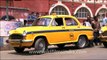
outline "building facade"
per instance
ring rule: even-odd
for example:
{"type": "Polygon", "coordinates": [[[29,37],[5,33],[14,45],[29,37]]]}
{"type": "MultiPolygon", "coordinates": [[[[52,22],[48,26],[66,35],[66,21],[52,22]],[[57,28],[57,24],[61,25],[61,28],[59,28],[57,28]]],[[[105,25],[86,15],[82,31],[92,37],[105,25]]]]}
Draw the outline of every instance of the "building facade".
{"type": "MultiPolygon", "coordinates": [[[[24,18],[22,19],[26,19],[26,17],[27,17],[29,13],[33,11],[33,12],[37,12],[41,15],[52,14],[54,12],[55,12],[59,15],[63,14],[66,15],[74,15],[81,21],[87,18],[88,14],[89,15],[92,17],[98,15],[101,17],[98,19],[102,19],[102,14],[105,14],[107,17],[107,0],[9,0],[8,4],[9,8],[9,10],[8,14],[11,15],[15,16],[17,19],[24,18]]],[[[1,17],[6,14],[6,0],[1,0],[0,5],[0,15],[1,13],[0,17],[1,17]]]]}

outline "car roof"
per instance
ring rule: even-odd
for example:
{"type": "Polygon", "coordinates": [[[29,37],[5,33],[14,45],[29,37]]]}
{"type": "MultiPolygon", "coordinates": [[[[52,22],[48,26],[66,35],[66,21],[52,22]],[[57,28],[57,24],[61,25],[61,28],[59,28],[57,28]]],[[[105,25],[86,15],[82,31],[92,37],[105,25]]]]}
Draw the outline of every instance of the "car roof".
{"type": "Polygon", "coordinates": [[[40,16],[43,17],[48,17],[49,19],[49,17],[53,18],[60,17],[69,17],[76,18],[74,16],[68,15],[48,15],[44,16],[40,16]]]}
{"type": "Polygon", "coordinates": [[[57,17],[61,18],[60,17],[66,18],[64,17],[71,18],[72,18],[76,20],[79,24],[80,26],[80,23],[76,17],[75,16],[67,15],[45,15],[47,16],[42,16],[39,18],[59,18],[57,17]]]}

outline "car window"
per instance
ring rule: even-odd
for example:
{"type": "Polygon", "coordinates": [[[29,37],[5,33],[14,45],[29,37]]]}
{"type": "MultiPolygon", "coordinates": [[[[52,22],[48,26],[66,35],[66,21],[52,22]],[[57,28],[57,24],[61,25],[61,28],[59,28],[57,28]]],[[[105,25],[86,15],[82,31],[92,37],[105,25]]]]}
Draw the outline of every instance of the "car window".
{"type": "Polygon", "coordinates": [[[48,26],[50,24],[51,18],[41,18],[37,19],[36,21],[34,21],[32,25],[35,26],[48,26]]]}
{"type": "Polygon", "coordinates": [[[61,18],[55,18],[52,23],[52,26],[63,26],[64,24],[63,23],[63,19],[61,18]]]}
{"type": "Polygon", "coordinates": [[[78,25],[76,21],[72,18],[65,18],[66,25],[69,26],[78,25]]]}

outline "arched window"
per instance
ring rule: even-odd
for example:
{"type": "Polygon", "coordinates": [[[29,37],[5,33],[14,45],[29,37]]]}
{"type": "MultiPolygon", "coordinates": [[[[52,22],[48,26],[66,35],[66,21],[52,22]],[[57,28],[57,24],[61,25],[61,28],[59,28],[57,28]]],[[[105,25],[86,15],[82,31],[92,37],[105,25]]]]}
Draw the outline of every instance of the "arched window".
{"type": "Polygon", "coordinates": [[[106,16],[107,12],[107,9],[101,9],[98,14],[99,15],[99,19],[102,20],[103,19],[102,15],[105,14],[106,16]]]}
{"type": "Polygon", "coordinates": [[[54,8],[53,9],[51,13],[52,15],[52,13],[56,13],[58,15],[69,15],[67,10],[62,6],[57,6],[54,8]]]}
{"type": "Polygon", "coordinates": [[[77,18],[86,18],[89,14],[90,16],[90,14],[89,10],[83,7],[84,8],[80,8],[77,12],[76,14],[77,18]]]}

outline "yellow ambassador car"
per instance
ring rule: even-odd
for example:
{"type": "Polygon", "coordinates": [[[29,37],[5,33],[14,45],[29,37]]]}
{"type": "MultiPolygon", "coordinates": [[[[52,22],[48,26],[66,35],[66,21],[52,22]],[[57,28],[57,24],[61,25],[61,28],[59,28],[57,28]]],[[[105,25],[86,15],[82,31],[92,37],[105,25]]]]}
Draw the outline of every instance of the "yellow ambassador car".
{"type": "Polygon", "coordinates": [[[89,42],[90,41],[93,39],[93,31],[91,27],[82,26],[80,23],[75,17],[67,15],[49,15],[47,16],[42,16],[38,18],[38,19],[33,22],[32,26],[26,27],[22,27],[18,28],[15,30],[10,31],[10,34],[9,39],[10,43],[14,48],[17,53],[19,53],[23,52],[25,48],[27,48],[34,47],[36,52],[39,53],[44,53],[46,51],[48,46],[51,45],[56,45],[59,47],[57,48],[62,48],[67,44],[68,44],[72,43],[76,45],[76,47],[81,48],[87,47],[86,46],[89,42]]]}
{"type": "Polygon", "coordinates": [[[105,47],[107,48],[107,25],[101,28],[101,32],[100,39],[104,46],[105,47]]]}

